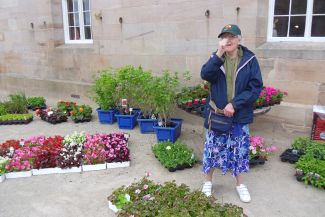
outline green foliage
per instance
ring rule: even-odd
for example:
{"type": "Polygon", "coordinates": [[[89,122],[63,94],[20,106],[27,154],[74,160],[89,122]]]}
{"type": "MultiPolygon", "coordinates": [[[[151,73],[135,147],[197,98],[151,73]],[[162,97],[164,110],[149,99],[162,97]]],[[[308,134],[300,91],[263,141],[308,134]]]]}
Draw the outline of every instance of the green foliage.
{"type": "Polygon", "coordinates": [[[162,143],[155,144],[152,148],[153,152],[160,162],[167,168],[175,168],[179,165],[193,165],[197,160],[192,150],[191,150],[185,145],[179,142],[172,143],[170,142],[160,142],[162,143]]]}
{"type": "Polygon", "coordinates": [[[123,205],[118,213],[118,217],[128,217],[132,215],[136,217],[144,216],[149,217],[170,217],[168,216],[182,217],[186,216],[193,217],[238,217],[243,216],[243,209],[235,205],[227,204],[221,204],[215,203],[215,199],[212,197],[207,197],[199,191],[190,191],[189,187],[184,184],[178,185],[174,181],[165,183],[162,185],[153,183],[145,177],[138,182],[132,184],[128,187],[123,186],[115,191],[108,198],[114,205],[118,200],[118,196],[127,194],[130,195],[130,202],[123,205]]]}
{"type": "Polygon", "coordinates": [[[176,73],[173,75],[167,71],[165,71],[162,76],[158,77],[155,77],[153,81],[153,85],[156,87],[154,92],[153,93],[153,103],[155,107],[157,112],[158,112],[165,122],[164,124],[166,125],[167,120],[171,117],[171,113],[177,101],[176,95],[177,89],[179,85],[179,81],[178,77],[176,73]]]}
{"type": "Polygon", "coordinates": [[[87,118],[91,118],[92,112],[92,108],[90,106],[86,105],[78,105],[74,106],[72,111],[70,112],[71,114],[71,119],[74,120],[83,120],[87,118]]]}
{"type": "Polygon", "coordinates": [[[9,95],[9,99],[8,101],[4,103],[6,108],[7,112],[11,114],[23,114],[28,113],[27,107],[28,105],[27,99],[25,95],[26,94],[20,93],[22,94],[13,94],[9,95]]]}
{"type": "Polygon", "coordinates": [[[304,180],[306,184],[311,184],[319,188],[325,188],[325,142],[315,141],[309,141],[306,146],[305,153],[299,160],[296,164],[296,167],[304,172],[304,175],[303,180],[304,180]]]}
{"type": "Polygon", "coordinates": [[[129,107],[145,109],[149,110],[153,107],[152,100],[152,93],[154,89],[152,82],[153,77],[150,71],[144,71],[140,65],[138,68],[131,66],[126,66],[121,68],[117,72],[117,80],[118,84],[117,93],[119,99],[127,99],[129,107]]]}
{"type": "Polygon", "coordinates": [[[8,114],[4,115],[1,115],[0,117],[0,121],[18,120],[28,120],[33,119],[33,114],[8,114]]]}
{"type": "Polygon", "coordinates": [[[95,80],[93,85],[91,89],[93,94],[92,98],[98,105],[102,110],[106,110],[113,109],[117,107],[119,102],[119,97],[116,93],[118,84],[116,73],[113,69],[108,68],[98,72],[98,76],[95,80]]]}
{"type": "Polygon", "coordinates": [[[40,107],[44,105],[45,105],[46,100],[45,99],[44,97],[40,96],[38,97],[29,97],[27,98],[28,106],[33,107],[31,108],[40,107]]]}
{"type": "Polygon", "coordinates": [[[58,109],[64,113],[68,115],[70,115],[70,113],[73,109],[75,105],[76,107],[76,103],[74,102],[63,101],[59,101],[57,104],[58,109]]]}
{"type": "Polygon", "coordinates": [[[5,166],[9,163],[9,159],[7,158],[1,157],[0,155],[0,175],[3,175],[6,171],[5,166]]]}
{"type": "Polygon", "coordinates": [[[5,104],[0,102],[0,116],[3,115],[7,114],[8,112],[6,107],[5,104]]]}
{"type": "Polygon", "coordinates": [[[314,143],[307,137],[297,137],[299,138],[295,138],[294,142],[292,144],[292,148],[300,152],[301,153],[305,153],[306,148],[314,143]]]}

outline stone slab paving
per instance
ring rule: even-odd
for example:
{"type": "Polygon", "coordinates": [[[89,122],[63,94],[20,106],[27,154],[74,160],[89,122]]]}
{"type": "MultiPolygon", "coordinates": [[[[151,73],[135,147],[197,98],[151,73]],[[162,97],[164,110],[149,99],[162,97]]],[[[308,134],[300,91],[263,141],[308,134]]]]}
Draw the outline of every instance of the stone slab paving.
{"type": "MultiPolygon", "coordinates": [[[[8,180],[0,184],[0,217],[102,217],[115,216],[108,208],[106,198],[113,190],[122,185],[128,185],[136,179],[143,177],[146,171],[152,172],[152,179],[161,183],[175,179],[177,183],[185,183],[193,189],[200,189],[203,179],[201,172],[201,165],[197,165],[191,169],[170,173],[156,160],[151,151],[151,146],[157,141],[154,134],[140,134],[138,126],[133,130],[124,130],[130,133],[131,167],[73,174],[55,174],[8,180]]],[[[296,181],[294,175],[294,165],[280,162],[279,157],[281,151],[288,147],[294,136],[301,135],[298,133],[289,133],[282,129],[275,123],[258,116],[251,128],[253,133],[265,136],[267,141],[279,146],[280,151],[270,158],[265,165],[252,168],[245,177],[245,181],[251,192],[252,200],[251,204],[244,204],[239,201],[235,191],[235,181],[230,174],[223,176],[219,173],[215,174],[213,184],[214,191],[213,193],[220,202],[236,204],[243,207],[246,214],[250,217],[318,217],[325,216],[325,192],[305,185],[296,181]]],[[[91,134],[96,133],[109,133],[121,131],[116,125],[100,125],[96,115],[90,123],[75,124],[70,120],[66,123],[51,125],[35,117],[34,121],[27,125],[14,125],[0,126],[0,142],[10,139],[17,139],[40,135],[50,136],[57,135],[66,135],[78,131],[84,131],[91,134]]],[[[175,116],[184,118],[182,134],[179,139],[187,144],[201,157],[203,145],[203,119],[179,110],[175,114],[175,116]]],[[[56,101],[52,100],[52,105],[56,101]]]]}

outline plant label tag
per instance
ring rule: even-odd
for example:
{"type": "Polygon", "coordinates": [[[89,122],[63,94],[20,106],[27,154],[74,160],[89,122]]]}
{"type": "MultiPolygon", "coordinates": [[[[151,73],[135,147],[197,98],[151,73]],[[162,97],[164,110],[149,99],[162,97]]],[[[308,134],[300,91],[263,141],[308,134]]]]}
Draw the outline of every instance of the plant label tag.
{"type": "Polygon", "coordinates": [[[121,106],[124,108],[128,107],[127,106],[127,99],[122,99],[121,102],[121,106]]]}

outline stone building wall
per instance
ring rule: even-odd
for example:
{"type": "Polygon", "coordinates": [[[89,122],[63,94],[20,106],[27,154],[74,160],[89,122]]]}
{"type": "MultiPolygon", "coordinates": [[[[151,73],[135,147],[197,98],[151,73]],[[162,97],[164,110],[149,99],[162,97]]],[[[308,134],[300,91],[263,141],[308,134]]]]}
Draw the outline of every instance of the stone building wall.
{"type": "Polygon", "coordinates": [[[286,103],[273,109],[267,116],[284,120],[289,124],[309,127],[311,120],[311,104],[325,104],[325,70],[322,70],[325,60],[325,43],[277,42],[270,43],[266,42],[268,16],[268,0],[246,0],[137,0],[92,0],[92,18],[93,44],[73,45],[64,43],[64,37],[61,0],[0,0],[0,89],[10,91],[22,90],[29,94],[36,94],[41,91],[43,95],[69,97],[71,93],[85,95],[94,76],[98,70],[109,66],[118,67],[128,64],[141,65],[157,74],[166,69],[179,72],[190,71],[192,75],[192,83],[200,82],[199,72],[202,65],[216,48],[217,44],[217,34],[226,23],[238,23],[242,30],[243,36],[242,44],[256,52],[261,66],[265,83],[289,92],[286,103]],[[210,14],[207,18],[205,14],[208,9],[210,14]],[[124,19],[122,23],[118,22],[120,17],[124,19]]]}

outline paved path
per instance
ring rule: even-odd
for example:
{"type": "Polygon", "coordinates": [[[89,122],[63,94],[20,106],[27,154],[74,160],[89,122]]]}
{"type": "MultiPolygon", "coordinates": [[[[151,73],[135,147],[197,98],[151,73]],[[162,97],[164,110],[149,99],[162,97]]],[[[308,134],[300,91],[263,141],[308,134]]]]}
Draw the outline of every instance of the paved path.
{"type": "MultiPolygon", "coordinates": [[[[136,179],[140,179],[147,171],[151,171],[153,180],[161,183],[175,179],[177,183],[185,183],[193,189],[199,189],[203,180],[200,171],[200,164],[191,169],[170,173],[160,165],[151,152],[151,146],[156,142],[155,135],[141,135],[137,126],[134,130],[128,131],[131,135],[130,144],[132,162],[131,167],[101,171],[87,172],[80,174],[57,174],[8,180],[0,184],[0,217],[106,217],[115,215],[108,209],[106,198],[114,189],[123,185],[128,185],[136,179]]],[[[250,217],[318,217],[325,216],[325,192],[312,187],[306,186],[296,181],[293,175],[294,171],[294,165],[280,162],[279,157],[280,152],[271,157],[264,166],[259,166],[251,169],[249,174],[244,177],[251,193],[252,200],[251,204],[244,204],[239,201],[234,188],[235,182],[230,174],[224,176],[216,174],[213,182],[214,194],[220,202],[233,203],[243,207],[246,214],[250,217]]],[[[66,123],[51,125],[37,118],[27,126],[17,125],[0,126],[0,142],[10,139],[17,139],[40,135],[48,136],[69,134],[75,131],[84,131],[88,133],[109,133],[119,131],[117,124],[111,125],[100,125],[96,116],[90,123],[75,124],[70,120],[66,123]]],[[[194,149],[195,153],[201,156],[202,151],[203,137],[202,119],[193,115],[188,114],[179,110],[176,115],[185,119],[180,139],[194,149]]],[[[254,133],[265,136],[268,142],[272,142],[283,150],[288,147],[293,135],[278,128],[276,124],[259,116],[251,128],[254,133]]]]}

